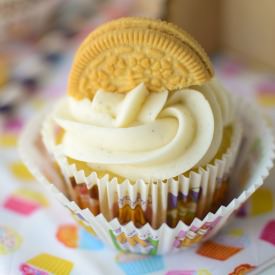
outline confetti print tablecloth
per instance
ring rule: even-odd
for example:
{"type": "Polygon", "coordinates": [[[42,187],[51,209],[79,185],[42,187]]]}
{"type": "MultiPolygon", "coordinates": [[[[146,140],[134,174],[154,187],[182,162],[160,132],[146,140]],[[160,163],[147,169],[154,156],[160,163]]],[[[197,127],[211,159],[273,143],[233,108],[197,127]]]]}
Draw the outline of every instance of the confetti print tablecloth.
{"type": "MultiPolygon", "coordinates": [[[[38,94],[20,108],[16,116],[1,121],[2,130],[0,138],[0,274],[6,275],[27,274],[93,274],[165,274],[170,275],[213,274],[238,274],[255,268],[275,257],[275,209],[274,205],[275,193],[275,173],[269,177],[265,185],[255,193],[252,197],[240,210],[232,221],[213,239],[175,255],[151,257],[143,256],[124,255],[118,252],[109,250],[98,240],[76,225],[69,213],[41,188],[26,169],[20,159],[16,149],[16,143],[20,132],[25,122],[29,118],[48,101],[63,93],[65,89],[67,72],[69,65],[65,62],[60,69],[60,73],[38,94]]],[[[214,60],[216,65],[217,73],[227,88],[234,93],[249,97],[259,102],[270,117],[275,121],[275,117],[273,109],[275,105],[275,77],[267,73],[249,71],[244,65],[229,57],[219,57],[214,60]]]]}

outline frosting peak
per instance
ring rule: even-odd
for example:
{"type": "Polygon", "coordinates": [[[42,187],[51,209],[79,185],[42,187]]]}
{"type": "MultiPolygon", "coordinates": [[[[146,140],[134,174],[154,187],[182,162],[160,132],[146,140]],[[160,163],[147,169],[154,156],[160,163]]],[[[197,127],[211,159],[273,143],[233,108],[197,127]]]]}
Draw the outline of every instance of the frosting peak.
{"type": "MultiPolygon", "coordinates": [[[[61,101],[54,114],[54,121],[65,130],[60,148],[65,155],[71,158],[88,163],[93,169],[108,171],[131,180],[142,179],[146,181],[158,179],[163,180],[177,176],[196,166],[208,153],[215,135],[214,130],[215,122],[220,123],[221,132],[223,122],[216,119],[213,113],[213,102],[196,89],[187,89],[176,91],[168,96],[168,92],[149,93],[142,83],[126,94],[112,93],[100,90],[97,91],[92,101],[87,99],[79,101],[70,97],[61,101]]],[[[210,154],[216,153],[211,150],[210,154]]]]}

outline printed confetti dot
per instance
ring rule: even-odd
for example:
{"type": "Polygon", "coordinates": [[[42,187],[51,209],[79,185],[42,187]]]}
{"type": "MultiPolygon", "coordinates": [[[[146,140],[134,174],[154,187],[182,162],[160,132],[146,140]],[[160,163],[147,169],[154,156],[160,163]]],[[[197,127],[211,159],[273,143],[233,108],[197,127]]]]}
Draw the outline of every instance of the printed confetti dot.
{"type": "Polygon", "coordinates": [[[4,133],[0,135],[0,147],[4,148],[8,148],[15,147],[17,144],[17,135],[16,135],[12,133],[4,133]]]}
{"type": "Polygon", "coordinates": [[[130,254],[119,253],[116,257],[116,261],[119,267],[124,271],[126,275],[134,275],[145,274],[159,271],[164,269],[164,264],[163,257],[159,255],[155,256],[150,256],[135,254],[130,254]]]}
{"type": "Polygon", "coordinates": [[[14,117],[10,118],[6,120],[5,119],[4,126],[4,131],[8,132],[19,133],[22,128],[24,124],[22,119],[19,117],[14,117]]]}
{"type": "Polygon", "coordinates": [[[272,211],[273,207],[273,199],[271,190],[270,190],[266,188],[260,188],[252,195],[251,200],[251,212],[252,216],[261,215],[261,214],[265,214],[272,211]]]}
{"type": "Polygon", "coordinates": [[[245,65],[246,64],[240,63],[240,61],[233,58],[227,58],[225,59],[217,60],[218,63],[220,63],[219,66],[220,67],[219,70],[223,75],[229,78],[234,76],[239,75],[245,70],[245,65]]]}
{"type": "Polygon", "coordinates": [[[39,208],[39,206],[37,203],[33,202],[28,202],[23,200],[23,199],[16,197],[9,197],[5,202],[3,206],[5,208],[22,215],[28,216],[33,213],[33,212],[39,208]]]}
{"type": "Polygon", "coordinates": [[[258,94],[257,96],[257,100],[259,104],[265,107],[271,107],[275,106],[275,95],[273,94],[258,94]]]}
{"type": "Polygon", "coordinates": [[[18,161],[11,164],[10,169],[11,173],[18,179],[22,181],[32,181],[34,179],[32,175],[23,163],[19,161],[18,161]]]}
{"type": "Polygon", "coordinates": [[[78,238],[77,233],[78,235],[78,229],[76,225],[71,225],[65,224],[67,225],[61,225],[58,229],[56,235],[56,237],[61,243],[70,248],[76,248],[77,246],[78,238]]]}
{"type": "Polygon", "coordinates": [[[42,193],[28,189],[22,188],[20,188],[8,196],[4,202],[3,207],[18,214],[28,216],[30,215],[38,209],[42,207],[46,207],[48,206],[48,202],[44,195],[42,193]]]}
{"type": "Polygon", "coordinates": [[[0,255],[3,255],[11,253],[19,249],[20,245],[21,247],[22,240],[21,236],[13,229],[7,226],[0,225],[0,255]]]}
{"type": "Polygon", "coordinates": [[[260,83],[260,84],[258,88],[257,95],[257,100],[259,103],[260,104],[265,107],[271,107],[275,106],[275,82],[273,81],[266,81],[268,82],[260,83]]]}
{"type": "Polygon", "coordinates": [[[45,275],[49,274],[62,275],[69,275],[71,272],[73,268],[73,263],[70,261],[49,254],[43,253],[45,254],[40,254],[37,256],[31,259],[20,265],[20,271],[21,271],[23,275],[34,274],[38,274],[45,275]]]}
{"type": "Polygon", "coordinates": [[[206,241],[206,242],[202,244],[199,248],[196,253],[202,256],[203,256],[217,260],[224,261],[235,255],[237,253],[243,249],[239,247],[235,247],[218,243],[211,241],[206,241]]]}
{"type": "Polygon", "coordinates": [[[245,203],[243,204],[242,204],[238,210],[236,212],[236,217],[241,218],[245,218],[247,215],[246,203],[245,203]]]}
{"type": "Polygon", "coordinates": [[[103,248],[103,246],[102,242],[98,240],[98,239],[91,235],[91,233],[80,227],[78,228],[75,224],[70,224],[60,225],[56,233],[56,237],[61,243],[70,248],[77,248],[91,250],[98,250],[103,248]]]}
{"type": "Polygon", "coordinates": [[[103,248],[104,246],[102,242],[95,237],[90,234],[92,233],[90,233],[84,229],[83,228],[79,228],[79,248],[83,249],[92,250],[99,250],[103,248]]]}
{"type": "Polygon", "coordinates": [[[33,201],[40,205],[42,207],[47,207],[48,205],[48,201],[42,192],[40,192],[33,190],[25,188],[18,188],[13,194],[19,197],[24,198],[24,199],[29,201],[33,201]]]}
{"type": "Polygon", "coordinates": [[[271,220],[265,225],[260,235],[260,239],[269,243],[275,246],[275,220],[271,220]]]}
{"type": "Polygon", "coordinates": [[[234,271],[230,273],[228,274],[230,275],[242,275],[246,274],[251,271],[255,268],[255,266],[248,264],[242,264],[238,266],[234,269],[234,271]]]}

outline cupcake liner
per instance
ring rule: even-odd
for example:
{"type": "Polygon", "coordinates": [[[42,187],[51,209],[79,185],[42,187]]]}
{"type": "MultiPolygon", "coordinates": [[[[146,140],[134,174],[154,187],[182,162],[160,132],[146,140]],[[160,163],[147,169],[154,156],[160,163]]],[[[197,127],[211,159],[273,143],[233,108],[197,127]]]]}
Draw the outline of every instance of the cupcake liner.
{"type": "MultiPolygon", "coordinates": [[[[240,99],[238,109],[238,113],[241,123],[245,130],[244,132],[245,136],[243,140],[239,155],[233,168],[230,172],[234,179],[229,185],[234,187],[231,191],[234,196],[227,206],[220,206],[216,212],[208,212],[203,219],[194,218],[189,225],[179,221],[174,228],[169,227],[166,223],[162,223],[158,229],[155,229],[147,223],[140,228],[136,227],[132,221],[124,225],[119,222],[118,218],[115,218],[110,221],[104,215],[105,206],[100,202],[100,214],[94,215],[92,211],[87,208],[82,210],[76,202],[69,200],[66,195],[67,184],[63,181],[63,185],[56,181],[59,177],[56,168],[52,165],[53,161],[45,157],[45,153],[42,148],[42,144],[36,141],[42,140],[40,134],[41,126],[45,113],[33,119],[25,129],[20,140],[20,149],[23,160],[34,175],[66,208],[70,210],[73,215],[80,223],[94,232],[97,237],[113,248],[126,252],[140,253],[149,255],[164,254],[184,249],[196,243],[204,241],[208,239],[212,236],[227,222],[232,213],[238,209],[262,184],[273,164],[272,162],[275,152],[273,138],[271,132],[257,107],[251,104],[244,102],[240,99]],[[44,170],[44,166],[51,167],[51,169],[44,170]],[[63,187],[63,193],[59,190],[63,187]]],[[[211,181],[213,184],[214,177],[220,179],[217,184],[222,186],[221,176],[226,176],[229,171],[227,167],[224,167],[224,172],[218,172],[214,165],[211,167],[213,175],[211,181]]],[[[204,188],[205,194],[201,195],[208,200],[208,194],[215,198],[215,188],[204,188]]],[[[178,192],[163,182],[159,189],[164,192],[170,190],[173,192],[178,192]]],[[[99,179],[93,176],[95,181],[99,180],[104,187],[108,181],[106,178],[99,179]]],[[[102,196],[104,203],[113,198],[107,198],[107,191],[102,196]]],[[[153,203],[154,192],[156,188],[152,187],[151,195],[153,203]]],[[[207,179],[203,175],[202,185],[206,184],[207,179]]],[[[183,190],[182,183],[179,181],[179,189],[183,190]]],[[[163,198],[163,203],[167,205],[167,199],[163,198]]],[[[123,192],[123,183],[120,191],[123,192]]],[[[153,212],[155,207],[152,202],[153,212]]],[[[132,193],[131,198],[135,197],[132,193]]]]}
{"type": "Polygon", "coordinates": [[[79,170],[75,164],[70,164],[66,156],[63,155],[60,146],[55,145],[55,136],[52,118],[50,116],[45,119],[42,135],[44,143],[49,152],[54,152],[54,157],[62,171],[68,186],[68,189],[72,199],[78,203],[81,208],[89,208],[94,215],[102,213],[107,220],[111,220],[117,217],[122,225],[132,221],[136,226],[140,227],[148,222],[156,229],[163,223],[167,223],[170,227],[175,227],[179,220],[189,224],[196,216],[201,218],[211,210],[215,211],[222,203],[225,196],[229,180],[230,170],[235,161],[241,140],[242,134],[242,126],[240,122],[235,122],[232,127],[232,132],[230,145],[220,159],[217,159],[212,163],[198,169],[198,171],[191,171],[188,176],[181,175],[174,179],[146,183],[142,180],[138,180],[133,183],[127,179],[119,181],[116,177],[111,178],[107,173],[101,179],[95,171],[86,176],[84,170],[79,170]]]}

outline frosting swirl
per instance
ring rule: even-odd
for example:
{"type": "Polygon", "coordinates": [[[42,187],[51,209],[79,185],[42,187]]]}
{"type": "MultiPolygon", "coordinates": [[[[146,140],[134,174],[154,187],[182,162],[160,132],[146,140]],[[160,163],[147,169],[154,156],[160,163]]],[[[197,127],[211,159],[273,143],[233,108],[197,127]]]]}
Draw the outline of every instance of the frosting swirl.
{"type": "Polygon", "coordinates": [[[204,165],[213,159],[220,145],[224,126],[232,121],[232,113],[228,107],[230,98],[218,85],[214,80],[202,86],[181,90],[171,93],[164,91],[157,93],[149,93],[143,83],[139,85],[127,94],[111,93],[102,90],[98,90],[92,101],[86,99],[78,101],[71,97],[63,99],[58,105],[53,115],[54,122],[65,130],[61,144],[57,145],[65,156],[88,163],[93,169],[107,171],[132,180],[142,179],[146,181],[159,179],[163,180],[177,176],[197,166],[204,165]]]}

